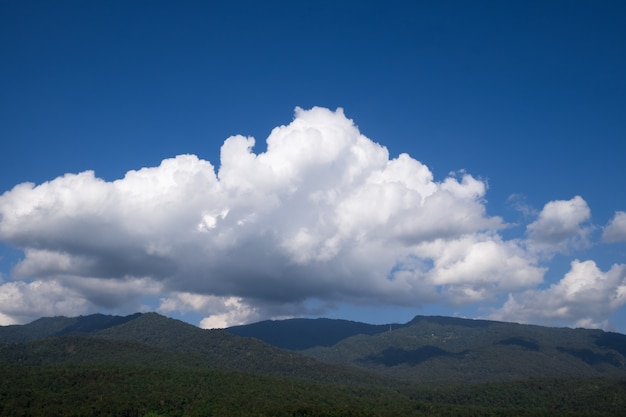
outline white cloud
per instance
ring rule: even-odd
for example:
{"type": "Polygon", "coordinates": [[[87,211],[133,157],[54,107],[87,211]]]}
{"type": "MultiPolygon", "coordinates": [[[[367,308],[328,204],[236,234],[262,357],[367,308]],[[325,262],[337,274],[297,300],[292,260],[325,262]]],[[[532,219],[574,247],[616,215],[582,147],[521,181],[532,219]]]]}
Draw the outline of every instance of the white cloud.
{"type": "Polygon", "coordinates": [[[236,297],[220,297],[191,293],[179,292],[174,293],[167,297],[162,298],[158,310],[164,313],[168,313],[176,311],[183,312],[193,311],[196,312],[202,312],[208,316],[203,318],[200,323],[200,327],[205,329],[220,328],[252,322],[261,318],[256,310],[247,304],[243,299],[236,297]]]}
{"type": "Polygon", "coordinates": [[[603,241],[607,242],[611,242],[626,241],[626,212],[618,211],[605,228],[604,228],[602,237],[603,241]]]}
{"type": "Polygon", "coordinates": [[[0,325],[16,324],[31,321],[39,317],[65,315],[76,316],[88,312],[89,302],[85,297],[69,288],[65,287],[55,280],[45,281],[38,280],[30,283],[22,282],[9,282],[0,284],[0,325]]]}
{"type": "Polygon", "coordinates": [[[493,299],[499,293],[527,288],[538,284],[542,282],[545,270],[535,265],[533,260],[516,241],[503,241],[498,235],[480,234],[474,234],[460,237],[454,240],[439,240],[423,244],[418,252],[422,257],[433,259],[433,267],[427,274],[434,285],[443,287],[450,296],[451,301],[457,304],[493,299]]]}
{"type": "Polygon", "coordinates": [[[604,272],[599,269],[594,261],[580,261],[576,260],[571,263],[570,271],[558,282],[543,290],[537,289],[529,290],[517,295],[510,295],[502,308],[492,313],[489,318],[501,320],[529,323],[541,323],[551,325],[573,325],[583,327],[594,327],[605,328],[610,327],[607,318],[620,308],[626,304],[626,264],[614,265],[609,271],[604,272]]]}
{"type": "Polygon", "coordinates": [[[588,243],[587,237],[592,228],[582,224],[590,219],[591,212],[586,202],[579,195],[569,200],[558,200],[547,203],[539,214],[538,219],[527,226],[528,245],[531,250],[549,256],[555,253],[567,253],[572,248],[586,247],[588,243]]]}
{"type": "Polygon", "coordinates": [[[496,300],[499,293],[525,290],[541,283],[546,269],[538,263],[537,255],[562,251],[585,242],[590,211],[582,198],[548,203],[527,230],[528,241],[503,240],[498,232],[505,226],[502,219],[486,214],[486,183],[462,171],[437,181],[426,165],[406,154],[391,159],[387,149],[362,135],[341,110],[297,109],[292,123],[273,129],[267,140],[267,152],[253,153],[254,138],[233,135],[223,143],[218,174],[212,164],[193,155],[181,155],[163,161],[159,166],[130,171],[120,180],[106,182],[90,171],[65,175],[42,184],[22,183],[0,196],[0,240],[24,250],[24,259],[11,271],[14,281],[0,285],[0,297],[15,296],[25,303],[0,303],[0,314],[4,322],[51,314],[74,314],[99,309],[131,309],[142,304],[142,297],[161,298],[160,312],[193,311],[204,316],[203,327],[219,327],[260,319],[304,314],[309,300],[321,306],[343,303],[414,306],[436,302],[464,304],[496,300]]]}

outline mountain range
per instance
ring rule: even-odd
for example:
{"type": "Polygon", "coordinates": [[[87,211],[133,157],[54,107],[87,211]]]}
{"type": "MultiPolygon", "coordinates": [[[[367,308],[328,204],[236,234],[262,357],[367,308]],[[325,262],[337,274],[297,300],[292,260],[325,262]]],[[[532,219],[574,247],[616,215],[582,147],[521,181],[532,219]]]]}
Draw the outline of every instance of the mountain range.
{"type": "Polygon", "coordinates": [[[177,356],[176,364],[182,360],[211,368],[218,367],[262,374],[295,375],[320,380],[325,375],[342,374],[342,378],[362,378],[364,373],[415,382],[478,382],[550,377],[577,377],[626,376],[626,335],[601,330],[556,328],[491,321],[432,316],[418,316],[404,324],[374,325],[337,319],[293,319],[262,322],[219,330],[204,330],[184,322],[152,313],[138,313],[123,317],[98,314],[71,318],[63,317],[42,318],[28,324],[0,327],[0,362],[45,363],[88,361],[96,362],[102,359],[95,352],[119,361],[109,351],[133,353],[150,349],[156,357],[177,356]],[[78,347],[88,343],[91,351],[83,357],[78,347]]]}
{"type": "Polygon", "coordinates": [[[491,321],[419,315],[407,323],[378,325],[331,319],[296,319],[268,321],[218,330],[207,330],[154,313],[139,313],[123,317],[98,314],[78,317],[46,317],[24,325],[0,326],[0,416],[99,415],[159,416],[208,415],[306,416],[451,415],[526,415],[619,416],[626,407],[626,335],[599,330],[556,328],[491,321]]]}
{"type": "Polygon", "coordinates": [[[606,375],[624,375],[626,371],[626,336],[601,330],[557,328],[491,321],[432,316],[418,316],[406,324],[372,325],[328,319],[269,321],[226,329],[234,334],[260,339],[279,347],[296,350],[305,355],[324,362],[347,365],[389,376],[414,381],[472,381],[505,380],[535,377],[586,377],[606,375]]]}

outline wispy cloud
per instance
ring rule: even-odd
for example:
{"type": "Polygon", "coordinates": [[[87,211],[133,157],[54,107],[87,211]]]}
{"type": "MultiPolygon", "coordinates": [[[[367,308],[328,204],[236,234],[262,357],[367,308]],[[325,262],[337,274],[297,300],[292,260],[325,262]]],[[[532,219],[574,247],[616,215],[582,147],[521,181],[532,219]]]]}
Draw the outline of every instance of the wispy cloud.
{"type": "MultiPolygon", "coordinates": [[[[486,214],[486,183],[462,171],[437,181],[427,166],[405,153],[391,159],[387,149],[362,135],[342,110],[314,109],[297,111],[291,124],[274,128],[267,140],[267,151],[255,155],[253,137],[230,136],[222,145],[219,169],[193,155],[180,155],[151,167],[128,172],[123,179],[108,182],[98,178],[91,171],[65,175],[42,184],[22,183],[0,196],[0,240],[24,250],[24,259],[11,271],[15,281],[0,283],[0,318],[5,324],[52,314],[77,314],[100,309],[139,309],[147,296],[160,299],[160,312],[193,311],[204,315],[203,327],[225,326],[265,318],[307,314],[307,302],[314,299],[322,306],[339,302],[399,305],[496,303],[501,295],[514,294],[493,316],[516,320],[540,321],[551,318],[553,308],[568,307],[562,319],[572,323],[600,321],[625,302],[623,264],[604,274],[593,263],[575,262],[559,284],[540,291],[549,255],[588,245],[590,210],[582,197],[549,202],[528,227],[526,236],[506,241],[499,232],[508,225],[500,218],[486,214]],[[569,296],[572,288],[594,285],[602,281],[604,290],[595,296],[609,306],[599,314],[584,307],[588,296],[569,296]],[[593,266],[595,274],[590,276],[580,273],[580,268],[593,266]]],[[[619,213],[603,233],[606,242],[624,238],[623,213],[619,213]]]]}

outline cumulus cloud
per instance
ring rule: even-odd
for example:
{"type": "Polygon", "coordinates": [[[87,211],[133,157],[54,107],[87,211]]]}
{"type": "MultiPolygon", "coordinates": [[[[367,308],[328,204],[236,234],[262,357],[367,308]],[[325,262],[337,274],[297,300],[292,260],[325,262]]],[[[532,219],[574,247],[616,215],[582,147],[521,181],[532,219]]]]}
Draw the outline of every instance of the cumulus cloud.
{"type": "Polygon", "coordinates": [[[0,284],[0,325],[18,324],[41,316],[76,315],[82,314],[86,309],[89,302],[85,297],[74,291],[64,287],[58,281],[43,281],[39,280],[31,283],[21,282],[9,282],[0,284]]]}
{"type": "Polygon", "coordinates": [[[421,256],[426,259],[433,259],[434,266],[428,273],[430,280],[434,286],[440,286],[454,304],[459,304],[493,299],[498,293],[521,289],[536,285],[542,282],[545,270],[533,264],[519,242],[513,241],[504,242],[498,235],[484,234],[465,235],[454,240],[439,240],[422,244],[417,252],[421,256]]]}
{"type": "Polygon", "coordinates": [[[538,219],[527,226],[528,244],[531,250],[542,253],[549,256],[555,253],[568,253],[569,249],[588,246],[588,235],[593,227],[584,224],[591,218],[591,212],[585,200],[580,195],[569,200],[558,200],[547,203],[539,214],[538,219]]]}
{"type": "Polygon", "coordinates": [[[535,289],[526,291],[518,295],[511,294],[501,309],[493,312],[489,317],[493,319],[531,323],[542,323],[552,325],[574,325],[582,327],[589,327],[606,328],[610,326],[606,319],[619,308],[626,304],[626,265],[614,265],[609,271],[604,272],[599,269],[594,261],[583,261],[576,260],[571,263],[570,271],[558,282],[543,290],[535,289]]]}
{"type": "Polygon", "coordinates": [[[626,212],[618,211],[605,228],[604,228],[602,237],[603,241],[607,242],[611,242],[626,241],[626,212]]]}
{"type": "Polygon", "coordinates": [[[208,315],[200,323],[200,327],[205,328],[220,328],[242,324],[262,318],[255,310],[249,306],[240,297],[222,297],[184,292],[177,292],[171,294],[167,297],[162,298],[158,310],[164,313],[179,312],[185,313],[190,311],[199,312],[203,312],[208,315]]]}
{"type": "Polygon", "coordinates": [[[336,302],[414,306],[437,302],[457,305],[496,300],[501,293],[523,291],[541,283],[545,272],[537,254],[561,252],[585,242],[590,211],[582,197],[548,203],[527,230],[527,240],[504,240],[498,232],[506,226],[501,218],[486,214],[486,183],[461,170],[437,181],[427,166],[405,153],[393,158],[385,147],[362,135],[356,125],[339,110],[297,108],[292,123],[274,128],[267,139],[267,151],[254,154],[255,139],[238,135],[224,140],[218,169],[194,155],[181,155],[162,161],[161,165],[128,172],[121,180],[104,181],[90,171],[62,176],[42,184],[22,183],[0,196],[0,240],[24,251],[24,257],[12,271],[13,281],[0,284],[0,318],[6,322],[57,314],[82,314],[93,310],[137,308],[145,297],[160,298],[159,312],[192,311],[205,315],[202,327],[219,327],[262,319],[307,314],[312,301],[320,314],[336,302]]]}

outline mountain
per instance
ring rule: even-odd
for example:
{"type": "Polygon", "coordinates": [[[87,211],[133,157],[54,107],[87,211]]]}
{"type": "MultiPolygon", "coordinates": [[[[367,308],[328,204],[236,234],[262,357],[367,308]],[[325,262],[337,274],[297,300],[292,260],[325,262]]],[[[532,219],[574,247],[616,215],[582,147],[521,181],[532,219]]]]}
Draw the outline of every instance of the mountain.
{"type": "Polygon", "coordinates": [[[0,326],[0,342],[18,343],[53,336],[58,336],[75,333],[89,333],[115,326],[137,318],[142,315],[140,313],[127,316],[118,316],[98,314],[68,318],[63,316],[41,318],[24,325],[18,325],[0,326]]]}
{"type": "Polygon", "coordinates": [[[344,339],[359,334],[372,335],[385,332],[390,326],[397,327],[401,325],[375,325],[345,320],[321,318],[317,319],[309,319],[295,318],[297,319],[275,320],[263,321],[251,324],[230,327],[225,330],[230,333],[241,336],[253,337],[283,349],[302,350],[318,346],[332,346],[344,339]]]}
{"type": "Polygon", "coordinates": [[[262,375],[277,375],[321,381],[341,380],[352,383],[388,379],[422,383],[479,382],[549,378],[626,377],[626,335],[599,330],[558,328],[491,321],[431,316],[418,316],[404,324],[374,325],[343,320],[317,319],[294,319],[263,322],[221,330],[204,330],[190,324],[154,313],[146,313],[122,317],[101,315],[43,318],[26,325],[0,327],[0,363],[62,364],[75,363],[127,363],[193,367],[205,369],[225,369],[262,375]]]}
{"type": "Polygon", "coordinates": [[[341,380],[347,382],[377,381],[383,378],[352,367],[324,363],[291,351],[280,349],[257,339],[237,336],[222,330],[204,330],[190,324],[154,313],[145,313],[123,317],[94,315],[71,319],[63,317],[43,318],[22,326],[0,327],[0,364],[53,365],[81,364],[96,365],[101,364],[144,365],[164,367],[188,367],[202,369],[224,369],[262,375],[279,375],[319,381],[341,380]]]}
{"type": "Polygon", "coordinates": [[[305,355],[327,363],[346,365],[404,380],[420,382],[440,382],[461,381],[472,382],[552,377],[575,377],[626,376],[626,336],[599,330],[556,328],[491,321],[431,316],[418,316],[404,325],[362,326],[344,321],[321,321],[317,319],[267,322],[227,329],[238,334],[245,334],[282,347],[290,347],[305,355]],[[319,335],[320,344],[314,345],[315,337],[307,334],[319,335]],[[323,336],[325,326],[330,336],[323,336]]]}
{"type": "Polygon", "coordinates": [[[40,319],[26,325],[0,327],[0,417],[20,415],[103,416],[107,415],[150,416],[214,415],[229,416],[366,416],[397,415],[421,417],[430,416],[622,416],[626,405],[626,336],[598,330],[566,329],[444,317],[417,317],[406,324],[377,326],[340,320],[285,320],[238,327],[234,330],[258,337],[237,336],[228,330],[203,330],[184,322],[152,313],[121,317],[97,315],[73,318],[57,317],[40,319]],[[269,340],[295,349],[289,351],[269,344],[269,340]]]}
{"type": "Polygon", "coordinates": [[[199,355],[215,367],[259,374],[292,376],[315,380],[344,379],[351,381],[361,381],[372,377],[351,367],[331,365],[291,351],[281,349],[254,338],[237,336],[223,330],[204,330],[178,320],[165,317],[155,313],[147,313],[125,323],[105,329],[94,334],[94,337],[106,339],[140,343],[170,352],[199,355]]]}

